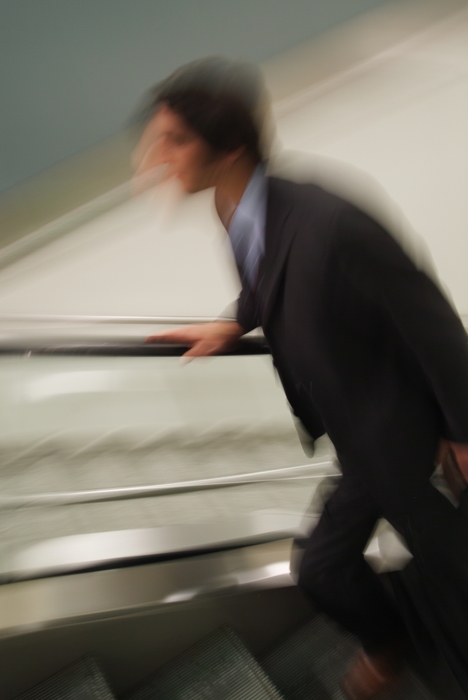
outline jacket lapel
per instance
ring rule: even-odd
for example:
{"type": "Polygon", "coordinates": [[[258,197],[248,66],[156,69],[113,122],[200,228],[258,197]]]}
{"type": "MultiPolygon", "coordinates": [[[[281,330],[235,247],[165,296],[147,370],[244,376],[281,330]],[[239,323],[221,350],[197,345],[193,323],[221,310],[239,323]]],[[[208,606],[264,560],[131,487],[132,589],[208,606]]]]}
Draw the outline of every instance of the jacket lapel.
{"type": "Polygon", "coordinates": [[[262,327],[267,326],[274,308],[289,250],[296,230],[294,226],[287,225],[292,209],[292,202],[287,192],[288,186],[293,187],[292,183],[269,177],[268,182],[268,189],[265,231],[265,253],[263,265],[261,284],[262,310],[262,327]]]}

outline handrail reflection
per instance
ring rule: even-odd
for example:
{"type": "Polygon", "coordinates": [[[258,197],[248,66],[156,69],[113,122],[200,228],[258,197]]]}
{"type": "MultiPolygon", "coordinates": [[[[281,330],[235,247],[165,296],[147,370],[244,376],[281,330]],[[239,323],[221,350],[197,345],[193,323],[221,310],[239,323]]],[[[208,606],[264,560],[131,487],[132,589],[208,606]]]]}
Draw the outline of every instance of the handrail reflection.
{"type": "Polygon", "coordinates": [[[109,324],[159,324],[166,325],[179,324],[183,325],[197,323],[207,323],[217,321],[234,321],[235,317],[227,317],[221,316],[217,317],[203,316],[130,316],[96,315],[77,315],[55,314],[2,314],[0,317],[0,323],[7,322],[50,323],[74,323],[109,324]]]}
{"type": "Polygon", "coordinates": [[[27,494],[15,496],[0,496],[0,510],[24,508],[72,505],[99,502],[105,502],[172,495],[250,484],[306,478],[323,478],[333,475],[329,472],[315,472],[316,468],[332,465],[330,461],[326,461],[290,467],[217,477],[164,484],[160,484],[75,491],[37,494],[27,494]]]}

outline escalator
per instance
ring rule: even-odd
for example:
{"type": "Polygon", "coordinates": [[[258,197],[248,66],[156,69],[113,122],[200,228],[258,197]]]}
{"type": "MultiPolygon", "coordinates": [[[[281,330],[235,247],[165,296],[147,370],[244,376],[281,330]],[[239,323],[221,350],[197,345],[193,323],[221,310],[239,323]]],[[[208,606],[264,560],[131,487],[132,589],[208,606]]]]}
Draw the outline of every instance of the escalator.
{"type": "MultiPolygon", "coordinates": [[[[3,698],[16,698],[20,687],[34,687],[18,697],[25,699],[48,698],[177,698],[242,700],[270,698],[327,700],[340,697],[339,680],[356,648],[356,643],[314,612],[292,584],[287,565],[292,542],[281,534],[282,540],[242,547],[236,546],[210,553],[198,553],[153,564],[139,564],[108,570],[56,576],[11,584],[10,605],[17,606],[24,600],[23,625],[18,625],[20,615],[11,613],[9,634],[1,639],[3,698]],[[89,655],[95,658],[108,680],[104,682],[89,655]],[[42,607],[34,616],[35,604],[42,607]]],[[[433,697],[413,672],[408,670],[400,687],[388,698],[414,700],[433,697]]]]}
{"type": "MultiPolygon", "coordinates": [[[[330,444],[322,440],[313,456],[306,460],[270,368],[262,339],[247,340],[236,353],[197,366],[183,377],[174,363],[184,349],[171,346],[150,346],[120,338],[50,337],[16,336],[2,342],[0,365],[6,396],[3,416],[0,521],[4,535],[0,555],[0,686],[3,700],[71,700],[88,698],[261,700],[265,698],[342,700],[338,682],[355,650],[355,642],[316,613],[295,586],[289,563],[294,540],[299,543],[318,517],[324,492],[339,478],[330,444]],[[234,397],[246,390],[247,402],[234,397]]],[[[378,571],[392,570],[409,554],[384,525],[368,545],[366,556],[378,571]]],[[[408,668],[402,681],[387,700],[434,699],[414,668],[408,668]]],[[[301,553],[296,545],[292,561],[301,553]]]]}
{"type": "MultiPolygon", "coordinates": [[[[322,619],[316,619],[282,641],[270,652],[258,659],[253,656],[238,636],[228,627],[223,627],[205,638],[122,695],[113,694],[105,676],[92,657],[84,657],[22,696],[17,700],[38,700],[42,698],[77,700],[83,698],[91,700],[111,700],[121,698],[125,700],[147,700],[185,698],[194,700],[323,700],[343,698],[337,680],[337,670],[346,665],[355,650],[353,642],[322,619]]],[[[432,697],[413,673],[407,670],[398,690],[387,696],[397,700],[424,700],[432,697]]]]}

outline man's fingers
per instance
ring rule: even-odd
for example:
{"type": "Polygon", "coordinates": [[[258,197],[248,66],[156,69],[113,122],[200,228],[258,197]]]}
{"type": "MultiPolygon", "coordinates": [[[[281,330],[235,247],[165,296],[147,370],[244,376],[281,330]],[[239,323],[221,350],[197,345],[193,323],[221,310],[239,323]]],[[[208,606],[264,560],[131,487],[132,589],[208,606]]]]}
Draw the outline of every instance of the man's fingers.
{"type": "Polygon", "coordinates": [[[223,322],[215,322],[204,324],[197,324],[177,329],[163,331],[159,333],[150,335],[145,341],[147,343],[170,342],[180,344],[190,348],[183,357],[189,358],[214,355],[224,351],[232,345],[242,334],[242,330],[237,323],[223,322]]]}
{"type": "Polygon", "coordinates": [[[186,334],[175,331],[168,331],[151,335],[146,338],[144,342],[146,343],[169,342],[184,343],[191,344],[186,334]]]}
{"type": "Polygon", "coordinates": [[[147,338],[145,342],[172,342],[190,345],[192,345],[202,339],[209,329],[210,324],[200,325],[195,324],[189,326],[161,331],[151,335],[147,338]]]}
{"type": "Polygon", "coordinates": [[[212,355],[216,353],[219,345],[211,342],[204,341],[195,343],[186,353],[184,353],[183,357],[188,358],[200,357],[212,355]]]}
{"type": "Polygon", "coordinates": [[[181,333],[182,334],[168,332],[168,333],[153,335],[146,338],[145,343],[170,342],[178,343],[189,346],[191,348],[181,357],[189,358],[198,357],[215,354],[219,348],[219,343],[216,342],[196,339],[185,334],[181,333]]]}

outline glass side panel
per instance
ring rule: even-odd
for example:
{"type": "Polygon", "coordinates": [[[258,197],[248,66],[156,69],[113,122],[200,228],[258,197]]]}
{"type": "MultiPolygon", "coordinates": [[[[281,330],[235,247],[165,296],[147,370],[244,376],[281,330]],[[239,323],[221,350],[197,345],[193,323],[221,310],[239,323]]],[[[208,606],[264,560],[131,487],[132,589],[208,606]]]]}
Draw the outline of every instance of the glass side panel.
{"type": "Polygon", "coordinates": [[[277,509],[300,512],[306,508],[316,483],[310,480],[284,481],[242,485],[225,489],[103,503],[93,503],[48,507],[29,507],[28,495],[170,483],[324,462],[323,471],[333,471],[330,445],[323,440],[313,458],[306,457],[269,356],[204,358],[182,366],[178,358],[33,357],[0,357],[0,524],[1,530],[0,557],[37,540],[74,534],[198,522],[260,510],[277,509]],[[25,498],[15,509],[4,502],[11,495],[25,498]]]}

